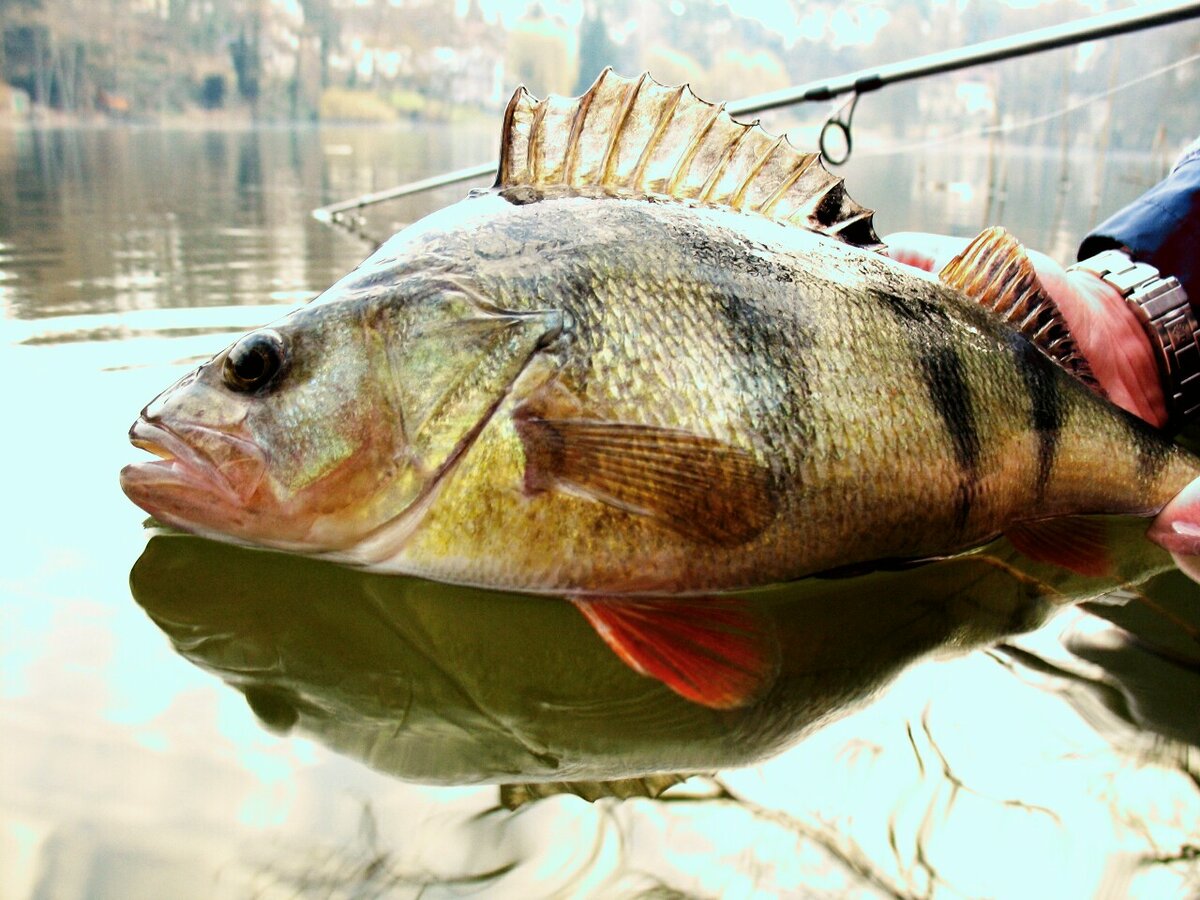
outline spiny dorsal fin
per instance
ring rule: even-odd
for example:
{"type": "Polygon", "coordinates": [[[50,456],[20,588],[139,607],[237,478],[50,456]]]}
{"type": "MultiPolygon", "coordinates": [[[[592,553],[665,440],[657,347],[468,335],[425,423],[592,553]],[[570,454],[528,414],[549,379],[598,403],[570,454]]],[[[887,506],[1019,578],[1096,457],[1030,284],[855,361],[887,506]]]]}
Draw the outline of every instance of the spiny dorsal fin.
{"type": "Polygon", "coordinates": [[[982,232],[957,256],[946,265],[938,275],[942,281],[966,294],[984,307],[991,309],[1074,376],[1099,394],[1103,393],[1085,357],[1069,330],[1059,308],[1045,291],[1024,248],[1011,234],[1001,227],[992,227],[982,232]]]}
{"type": "Polygon", "coordinates": [[[826,171],[817,153],[800,153],[783,137],[771,136],[758,125],[737,123],[723,108],[696,98],[688,86],[665,87],[645,73],[636,79],[622,78],[606,68],[589,90],[577,99],[552,96],[539,100],[520,87],[506,109],[496,188],[529,187],[543,191],[597,192],[620,197],[661,197],[761,214],[779,222],[798,225],[859,247],[878,249],[882,247],[872,225],[873,212],[848,197],[841,178],[826,171]]]}

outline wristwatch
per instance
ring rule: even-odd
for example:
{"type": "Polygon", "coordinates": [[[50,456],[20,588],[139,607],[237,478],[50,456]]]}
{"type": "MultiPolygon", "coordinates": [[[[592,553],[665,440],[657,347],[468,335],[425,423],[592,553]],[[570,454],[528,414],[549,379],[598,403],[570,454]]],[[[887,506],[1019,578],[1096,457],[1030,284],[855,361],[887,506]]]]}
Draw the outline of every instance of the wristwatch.
{"type": "Polygon", "coordinates": [[[1123,250],[1110,249],[1068,267],[1068,271],[1083,270],[1093,273],[1116,289],[1136,315],[1153,346],[1160,373],[1168,414],[1167,429],[1176,431],[1196,418],[1200,411],[1200,325],[1180,282],[1172,276],[1163,277],[1153,266],[1132,260],[1123,250]]]}

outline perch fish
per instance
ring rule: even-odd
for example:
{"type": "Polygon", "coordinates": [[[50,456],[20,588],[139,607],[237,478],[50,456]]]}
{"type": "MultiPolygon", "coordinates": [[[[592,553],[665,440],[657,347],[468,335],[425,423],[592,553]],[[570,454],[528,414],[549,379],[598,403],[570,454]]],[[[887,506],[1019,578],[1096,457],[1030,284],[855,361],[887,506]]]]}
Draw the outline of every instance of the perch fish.
{"type": "Polygon", "coordinates": [[[130,431],[132,442],[160,458],[125,467],[121,485],[132,500],[163,522],[209,537],[327,557],[347,564],[460,584],[561,595],[574,602],[623,661],[714,709],[743,706],[761,694],[778,668],[778,650],[752,610],[719,592],[894,561],[946,556],[1005,535],[1028,556],[1100,578],[1109,570],[1103,522],[1104,515],[1152,516],[1200,472],[1200,461],[1098,395],[1086,364],[1017,242],[999,228],[982,233],[937,279],[882,255],[870,216],[817,159],[677,87],[604,73],[583,97],[536,100],[521,89],[506,109],[497,184],[398,232],[358,267],[305,307],[240,339],[151,401],[130,431]]]}

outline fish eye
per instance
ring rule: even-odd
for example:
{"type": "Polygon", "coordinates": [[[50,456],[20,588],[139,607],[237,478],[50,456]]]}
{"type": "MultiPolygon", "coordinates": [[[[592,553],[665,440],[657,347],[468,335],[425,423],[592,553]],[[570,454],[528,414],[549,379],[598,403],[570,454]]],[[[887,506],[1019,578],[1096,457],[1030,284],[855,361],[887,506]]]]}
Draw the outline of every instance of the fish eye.
{"type": "Polygon", "coordinates": [[[276,332],[267,330],[255,332],[241,339],[229,351],[225,359],[223,373],[225,384],[234,391],[247,392],[261,387],[269,382],[277,375],[284,365],[286,353],[282,338],[276,332]]]}

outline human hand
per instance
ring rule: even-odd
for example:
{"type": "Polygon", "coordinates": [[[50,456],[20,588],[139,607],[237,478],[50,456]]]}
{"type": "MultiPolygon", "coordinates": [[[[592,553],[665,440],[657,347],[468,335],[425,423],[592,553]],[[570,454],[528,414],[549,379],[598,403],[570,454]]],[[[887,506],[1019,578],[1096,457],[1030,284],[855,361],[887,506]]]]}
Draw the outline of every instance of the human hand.
{"type": "MultiPolygon", "coordinates": [[[[1112,402],[1157,427],[1167,424],[1167,411],[1154,351],[1138,320],[1116,289],[1092,273],[1084,271],[1068,272],[1050,257],[1035,251],[1027,251],[1043,287],[1058,306],[1070,331],[1087,359],[1098,382],[1112,402]]],[[[885,237],[888,255],[900,262],[937,273],[967,246],[968,239],[919,232],[898,232],[885,237]]]]}

